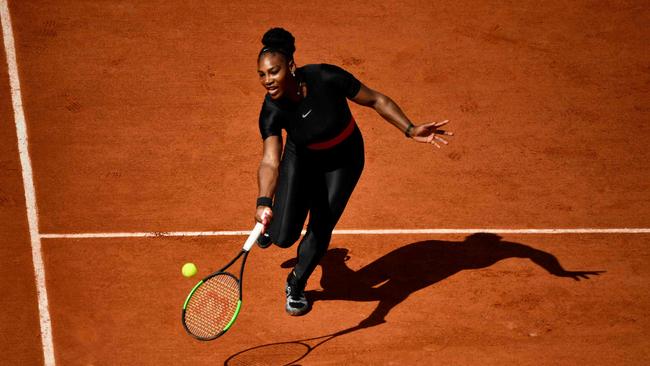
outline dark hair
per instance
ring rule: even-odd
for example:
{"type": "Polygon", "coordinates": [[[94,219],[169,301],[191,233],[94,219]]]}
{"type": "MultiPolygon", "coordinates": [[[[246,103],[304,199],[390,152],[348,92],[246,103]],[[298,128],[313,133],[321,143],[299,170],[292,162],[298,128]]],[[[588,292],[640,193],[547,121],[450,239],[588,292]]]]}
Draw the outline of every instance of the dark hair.
{"type": "Polygon", "coordinates": [[[286,57],[288,61],[293,59],[293,55],[296,49],[295,46],[295,39],[291,33],[283,28],[276,27],[270,29],[263,35],[262,40],[263,46],[259,54],[258,59],[265,53],[271,53],[276,52],[280,53],[286,57]]]}

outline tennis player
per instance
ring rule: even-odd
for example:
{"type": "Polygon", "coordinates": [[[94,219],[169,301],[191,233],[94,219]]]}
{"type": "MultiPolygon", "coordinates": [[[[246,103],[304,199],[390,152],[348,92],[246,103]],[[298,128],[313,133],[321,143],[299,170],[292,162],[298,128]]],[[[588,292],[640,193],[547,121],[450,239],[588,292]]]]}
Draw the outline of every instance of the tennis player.
{"type": "Polygon", "coordinates": [[[294,57],[295,40],[291,33],[281,28],[272,28],[265,33],[262,39],[263,46],[258,57],[259,80],[267,92],[260,112],[259,127],[263,143],[263,155],[258,172],[259,193],[255,217],[257,221],[265,224],[266,232],[257,242],[263,249],[273,243],[283,248],[291,247],[300,237],[302,228],[309,212],[309,220],[306,232],[297,248],[297,264],[289,274],[286,283],[286,310],[288,314],[296,316],[305,314],[311,307],[303,291],[308,279],[327,250],[333,230],[343,211],[361,175],[364,165],[364,144],[361,133],[349,108],[347,100],[375,109],[377,113],[414,141],[438,146],[449,143],[439,135],[453,135],[439,128],[448,122],[414,125],[392,99],[365,86],[350,73],[337,66],[326,64],[313,64],[297,67],[294,57]],[[287,136],[284,146],[282,135],[283,128],[287,136]]]}

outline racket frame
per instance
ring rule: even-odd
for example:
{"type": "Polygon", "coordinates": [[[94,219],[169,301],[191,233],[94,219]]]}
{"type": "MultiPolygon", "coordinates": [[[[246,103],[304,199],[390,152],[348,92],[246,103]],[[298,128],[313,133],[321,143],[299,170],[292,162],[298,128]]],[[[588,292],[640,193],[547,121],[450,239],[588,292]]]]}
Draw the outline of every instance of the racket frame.
{"type": "Polygon", "coordinates": [[[241,251],[228,263],[220,269],[212,273],[201,280],[194,286],[186,298],[182,310],[182,323],[185,330],[189,335],[198,340],[203,341],[208,341],[216,339],[225,333],[234,323],[240,312],[242,306],[243,292],[243,275],[246,262],[250,250],[261,233],[264,226],[260,223],[257,223],[247,239],[241,251]],[[189,330],[185,321],[186,311],[187,306],[195,292],[207,281],[218,275],[229,275],[237,281],[239,288],[239,297],[236,309],[233,316],[221,332],[211,337],[200,337],[194,334],[189,330]],[[226,270],[242,257],[243,255],[242,263],[240,269],[239,278],[226,270]]]}

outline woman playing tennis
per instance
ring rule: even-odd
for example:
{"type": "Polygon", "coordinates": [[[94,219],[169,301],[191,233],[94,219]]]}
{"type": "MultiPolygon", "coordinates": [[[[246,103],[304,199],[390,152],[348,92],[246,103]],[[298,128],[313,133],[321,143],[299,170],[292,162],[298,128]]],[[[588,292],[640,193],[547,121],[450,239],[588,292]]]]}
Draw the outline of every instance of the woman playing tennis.
{"type": "Polygon", "coordinates": [[[365,86],[348,72],[334,65],[315,64],[298,67],[294,61],[295,41],[291,33],[281,28],[272,28],[263,35],[263,46],[258,57],[258,72],[261,84],[267,91],[260,114],[259,126],[263,142],[263,155],[258,172],[259,193],[255,218],[267,228],[265,235],[258,239],[258,245],[264,248],[273,243],[283,248],[291,247],[299,238],[308,213],[309,220],[306,232],[297,248],[297,264],[288,276],[286,284],[286,311],[291,315],[301,315],[309,311],[310,305],[304,294],[304,289],[308,279],[327,250],[334,229],[358,181],[364,166],[364,145],[361,133],[350,111],[347,100],[375,109],[377,113],[414,141],[439,146],[448,142],[438,135],[453,135],[438,129],[448,122],[413,125],[396,103],[388,97],[365,86]],[[287,136],[284,146],[282,135],[283,128],[287,136]]]}

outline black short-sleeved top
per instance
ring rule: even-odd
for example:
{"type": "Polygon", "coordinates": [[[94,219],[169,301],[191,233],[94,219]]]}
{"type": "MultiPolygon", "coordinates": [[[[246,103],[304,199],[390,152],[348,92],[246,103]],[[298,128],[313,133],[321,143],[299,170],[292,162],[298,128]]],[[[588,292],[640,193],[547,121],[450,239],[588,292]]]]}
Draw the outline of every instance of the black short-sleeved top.
{"type": "Polygon", "coordinates": [[[362,85],[353,75],[337,66],[325,64],[311,64],[297,69],[296,74],[307,86],[307,97],[296,103],[286,99],[274,100],[267,94],[264,100],[260,114],[259,123],[260,132],[263,139],[272,136],[281,136],[281,130],[285,129],[289,137],[296,145],[301,146],[326,141],[338,136],[348,125],[352,117],[346,98],[354,98],[362,85]]]}

